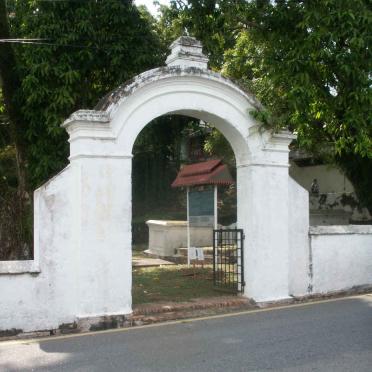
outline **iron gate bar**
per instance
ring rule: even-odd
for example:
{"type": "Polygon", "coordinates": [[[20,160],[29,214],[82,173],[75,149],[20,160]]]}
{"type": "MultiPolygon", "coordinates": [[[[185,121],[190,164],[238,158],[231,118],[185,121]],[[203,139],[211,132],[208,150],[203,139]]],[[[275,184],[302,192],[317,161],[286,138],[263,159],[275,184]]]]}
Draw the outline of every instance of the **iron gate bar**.
{"type": "Polygon", "coordinates": [[[217,230],[213,230],[213,272],[214,288],[236,293],[243,292],[244,284],[244,259],[243,255],[244,243],[244,234],[242,229],[221,229],[217,230]]]}

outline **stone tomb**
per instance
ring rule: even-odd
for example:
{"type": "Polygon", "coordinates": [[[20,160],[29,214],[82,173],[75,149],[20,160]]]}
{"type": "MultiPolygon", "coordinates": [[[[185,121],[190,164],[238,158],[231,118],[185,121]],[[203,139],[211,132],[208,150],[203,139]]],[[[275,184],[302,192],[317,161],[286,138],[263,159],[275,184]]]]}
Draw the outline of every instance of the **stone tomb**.
{"type": "MultiPolygon", "coordinates": [[[[177,249],[187,247],[187,221],[175,221],[153,220],[146,221],[149,229],[149,246],[146,252],[152,255],[163,257],[170,257],[177,254],[177,249]]],[[[192,237],[193,246],[202,247],[209,247],[212,245],[213,237],[213,227],[190,227],[190,233],[192,237]]]]}

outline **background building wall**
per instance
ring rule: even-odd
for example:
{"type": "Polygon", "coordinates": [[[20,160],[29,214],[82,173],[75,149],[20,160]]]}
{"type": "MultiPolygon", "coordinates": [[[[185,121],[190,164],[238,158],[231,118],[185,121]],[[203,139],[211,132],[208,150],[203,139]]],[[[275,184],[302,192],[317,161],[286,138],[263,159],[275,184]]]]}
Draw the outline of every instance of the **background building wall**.
{"type": "Polygon", "coordinates": [[[322,165],[306,166],[300,167],[292,160],[290,170],[290,176],[310,193],[311,185],[314,179],[317,179],[319,186],[319,193],[350,193],[355,191],[351,183],[347,178],[337,167],[330,165],[322,165]]]}
{"type": "Polygon", "coordinates": [[[78,285],[77,274],[78,257],[74,241],[72,213],[74,213],[74,206],[72,182],[72,167],[68,167],[58,175],[36,190],[34,196],[35,222],[35,233],[34,237],[35,257],[33,261],[0,261],[0,330],[15,329],[27,331],[59,328],[60,324],[74,321],[77,311],[76,289],[78,285]]]}

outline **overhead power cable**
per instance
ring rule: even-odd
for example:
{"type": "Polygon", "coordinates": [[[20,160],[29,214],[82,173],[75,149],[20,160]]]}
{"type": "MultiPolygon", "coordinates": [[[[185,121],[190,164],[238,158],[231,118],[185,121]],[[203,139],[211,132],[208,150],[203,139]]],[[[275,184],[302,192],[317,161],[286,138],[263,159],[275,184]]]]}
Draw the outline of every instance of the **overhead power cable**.
{"type": "Polygon", "coordinates": [[[96,49],[100,49],[99,47],[95,46],[82,45],[72,44],[65,44],[55,43],[46,41],[50,39],[0,39],[0,43],[24,44],[42,45],[49,46],[67,47],[76,48],[85,48],[96,49]]]}

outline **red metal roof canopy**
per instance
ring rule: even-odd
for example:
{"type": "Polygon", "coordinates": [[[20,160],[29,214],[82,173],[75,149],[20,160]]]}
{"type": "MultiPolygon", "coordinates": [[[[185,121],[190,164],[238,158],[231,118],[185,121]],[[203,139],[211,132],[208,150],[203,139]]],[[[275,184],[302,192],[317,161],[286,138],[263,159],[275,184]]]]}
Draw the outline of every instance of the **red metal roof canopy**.
{"type": "Polygon", "coordinates": [[[183,167],[178,174],[175,180],[172,184],[172,187],[179,187],[201,185],[229,185],[235,183],[226,165],[224,165],[220,159],[216,159],[209,161],[191,164],[183,167]]]}

